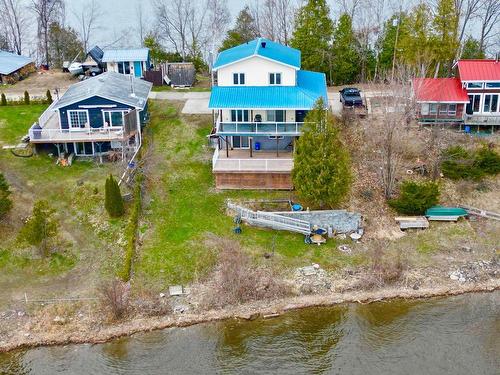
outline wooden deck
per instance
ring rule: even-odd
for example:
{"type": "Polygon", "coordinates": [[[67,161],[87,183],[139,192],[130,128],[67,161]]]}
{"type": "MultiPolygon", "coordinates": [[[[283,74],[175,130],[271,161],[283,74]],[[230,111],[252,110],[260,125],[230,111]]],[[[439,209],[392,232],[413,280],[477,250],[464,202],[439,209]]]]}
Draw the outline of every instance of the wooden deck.
{"type": "Polygon", "coordinates": [[[276,152],[264,151],[252,151],[252,156],[250,156],[250,150],[240,149],[229,151],[229,158],[224,150],[216,150],[214,154],[213,165],[213,172],[283,172],[290,173],[293,168],[293,156],[291,152],[283,151],[277,155],[276,152]]]}

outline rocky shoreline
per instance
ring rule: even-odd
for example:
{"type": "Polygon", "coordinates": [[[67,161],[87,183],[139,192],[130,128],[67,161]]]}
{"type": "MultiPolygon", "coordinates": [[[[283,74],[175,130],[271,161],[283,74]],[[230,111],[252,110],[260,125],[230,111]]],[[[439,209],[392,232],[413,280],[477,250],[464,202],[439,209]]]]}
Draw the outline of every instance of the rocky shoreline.
{"type": "Polygon", "coordinates": [[[192,325],[229,319],[243,319],[248,320],[278,316],[288,311],[312,307],[324,307],[344,303],[368,303],[396,299],[419,299],[444,296],[450,296],[475,292],[492,292],[500,289],[500,278],[494,278],[482,282],[464,283],[445,281],[439,285],[418,288],[395,286],[366,291],[361,290],[297,296],[273,301],[259,301],[218,310],[212,310],[193,313],[172,314],[167,316],[140,318],[134,318],[110,325],[88,325],[76,323],[61,326],[60,330],[42,330],[25,335],[21,331],[4,341],[0,341],[0,353],[19,349],[43,346],[77,344],[100,344],[121,337],[138,333],[174,327],[184,327],[192,325]]]}

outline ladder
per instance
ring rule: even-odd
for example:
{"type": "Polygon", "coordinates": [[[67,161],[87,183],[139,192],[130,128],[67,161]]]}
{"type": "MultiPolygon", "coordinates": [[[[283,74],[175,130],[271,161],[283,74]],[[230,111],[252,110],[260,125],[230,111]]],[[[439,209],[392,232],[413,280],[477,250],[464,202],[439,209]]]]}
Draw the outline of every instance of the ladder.
{"type": "Polygon", "coordinates": [[[288,217],[270,212],[258,211],[254,211],[237,205],[227,201],[227,207],[236,212],[241,219],[251,225],[259,226],[279,230],[285,230],[306,235],[310,235],[312,231],[310,222],[303,220],[288,217]]]}
{"type": "Polygon", "coordinates": [[[486,218],[500,221],[500,214],[490,211],[488,211],[468,206],[462,205],[458,207],[465,209],[469,214],[479,216],[486,218]]]}

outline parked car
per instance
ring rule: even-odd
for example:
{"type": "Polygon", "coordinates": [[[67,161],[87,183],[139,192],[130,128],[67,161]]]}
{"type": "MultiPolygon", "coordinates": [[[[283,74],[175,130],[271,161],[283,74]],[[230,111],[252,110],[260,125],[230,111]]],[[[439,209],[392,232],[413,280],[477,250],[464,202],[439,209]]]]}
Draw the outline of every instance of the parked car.
{"type": "Polygon", "coordinates": [[[343,104],[345,106],[352,107],[359,106],[363,106],[363,99],[362,99],[360,90],[356,88],[345,88],[341,90],[340,91],[340,100],[343,104]]]}

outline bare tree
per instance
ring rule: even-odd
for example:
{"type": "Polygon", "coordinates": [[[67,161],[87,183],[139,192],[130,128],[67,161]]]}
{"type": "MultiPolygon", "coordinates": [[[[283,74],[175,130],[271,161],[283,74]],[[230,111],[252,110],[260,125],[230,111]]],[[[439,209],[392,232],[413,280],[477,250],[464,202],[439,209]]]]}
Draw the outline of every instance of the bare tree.
{"type": "Polygon", "coordinates": [[[145,26],[144,14],[143,9],[143,4],[142,2],[138,2],[136,6],[137,22],[137,27],[139,35],[140,41],[140,45],[143,45],[145,36],[147,33],[147,29],[145,26]]]}
{"type": "Polygon", "coordinates": [[[230,22],[231,21],[227,3],[227,0],[207,0],[207,11],[208,13],[206,17],[207,29],[207,37],[209,42],[207,46],[210,52],[214,52],[216,47],[220,44],[226,32],[230,22]]]}
{"type": "Polygon", "coordinates": [[[480,50],[484,51],[488,48],[489,40],[499,35],[500,31],[499,27],[500,25],[500,1],[496,0],[482,0],[481,5],[479,10],[480,28],[480,50]]]}
{"type": "Polygon", "coordinates": [[[262,4],[257,0],[251,5],[251,12],[260,34],[261,35],[271,40],[277,41],[283,44],[287,45],[293,31],[294,23],[294,18],[296,10],[296,3],[292,0],[264,0],[262,4]]]}
{"type": "Polygon", "coordinates": [[[99,27],[98,23],[100,16],[101,9],[100,11],[99,3],[95,0],[91,0],[83,3],[81,9],[78,11],[74,11],[74,14],[79,24],[79,30],[85,54],[89,49],[89,42],[92,35],[99,27]]]}
{"type": "Polygon", "coordinates": [[[5,29],[5,35],[9,45],[14,49],[16,53],[20,55],[22,53],[23,43],[27,25],[26,9],[25,9],[20,0],[0,0],[0,14],[3,15],[0,23],[5,29]]]}
{"type": "Polygon", "coordinates": [[[194,9],[190,0],[154,0],[153,5],[155,9],[160,34],[162,38],[174,48],[176,52],[180,53],[183,59],[185,59],[187,55],[189,46],[189,40],[190,24],[194,9]]]}
{"type": "MultiPolygon", "coordinates": [[[[469,24],[477,14],[477,12],[481,4],[481,0],[455,0],[455,7],[456,15],[459,21],[458,39],[459,45],[462,45],[463,39],[466,31],[469,24]]],[[[457,51],[456,59],[458,59],[461,54],[461,46],[457,51]]]]}
{"type": "Polygon", "coordinates": [[[50,62],[49,49],[49,32],[50,24],[55,21],[60,21],[64,16],[64,11],[65,9],[63,0],[32,0],[32,8],[37,16],[37,31],[39,43],[39,48],[45,59],[45,62],[48,66],[50,62]]]}

